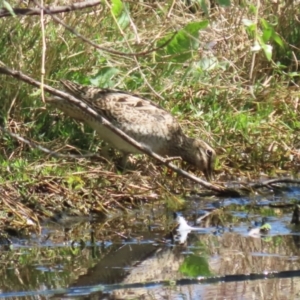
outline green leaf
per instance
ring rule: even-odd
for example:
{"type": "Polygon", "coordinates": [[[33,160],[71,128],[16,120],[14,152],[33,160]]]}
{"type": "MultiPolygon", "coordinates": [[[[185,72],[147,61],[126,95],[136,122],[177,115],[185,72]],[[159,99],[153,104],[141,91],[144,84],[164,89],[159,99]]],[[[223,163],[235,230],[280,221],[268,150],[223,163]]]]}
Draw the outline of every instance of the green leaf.
{"type": "Polygon", "coordinates": [[[210,276],[211,274],[210,270],[209,269],[209,265],[206,258],[200,256],[194,255],[190,255],[185,258],[185,259],[183,263],[180,267],[180,272],[185,275],[191,277],[206,276],[210,276]]]}
{"type": "Polygon", "coordinates": [[[288,75],[289,76],[293,78],[295,77],[299,77],[300,75],[298,72],[289,72],[288,75]]]}
{"type": "Polygon", "coordinates": [[[208,25],[209,24],[208,20],[203,20],[205,21],[197,22],[192,22],[188,24],[184,27],[183,31],[186,31],[187,34],[190,34],[194,36],[195,37],[199,36],[198,35],[199,30],[205,29],[208,25]]]}
{"type": "Polygon", "coordinates": [[[11,6],[7,1],[3,0],[2,3],[3,7],[7,9],[11,15],[15,17],[16,15],[14,12],[13,8],[11,6]]]}
{"type": "Polygon", "coordinates": [[[125,4],[120,0],[112,0],[111,11],[111,12],[115,18],[116,18],[119,25],[122,29],[128,26],[128,25],[130,21],[130,14],[128,9],[127,8],[126,4],[125,4]]]}
{"type": "Polygon", "coordinates": [[[70,176],[67,180],[69,187],[74,189],[77,190],[83,187],[84,186],[84,182],[81,177],[77,176],[72,176],[74,175],[70,176]]]}
{"type": "Polygon", "coordinates": [[[266,223],[259,228],[263,230],[269,230],[267,231],[271,230],[271,225],[268,223],[266,223]]]}
{"type": "Polygon", "coordinates": [[[272,51],[273,47],[271,45],[265,44],[263,44],[265,43],[261,44],[263,50],[267,59],[269,60],[267,61],[270,61],[272,57],[272,51]]]}
{"type": "Polygon", "coordinates": [[[269,41],[270,41],[271,37],[272,37],[274,32],[273,28],[266,28],[268,29],[264,29],[263,32],[262,38],[265,43],[269,41]]]}
{"type": "Polygon", "coordinates": [[[260,20],[263,30],[262,38],[265,43],[273,40],[282,48],[284,48],[284,44],[280,36],[276,33],[274,29],[274,25],[275,25],[276,26],[277,22],[277,19],[275,19],[274,24],[270,24],[269,22],[263,19],[260,20]]]}
{"type": "Polygon", "coordinates": [[[255,33],[256,29],[256,23],[255,23],[251,20],[247,19],[243,19],[242,21],[246,28],[249,35],[253,37],[255,33]]]}
{"type": "Polygon", "coordinates": [[[120,72],[119,69],[112,67],[103,67],[105,68],[101,68],[99,71],[94,77],[90,79],[90,81],[93,85],[98,86],[104,88],[111,88],[114,84],[114,82],[112,80],[113,77],[120,72]]]}
{"type": "Polygon", "coordinates": [[[275,31],[273,35],[273,39],[281,48],[285,48],[284,45],[284,43],[280,36],[279,36],[275,31]]]}
{"type": "Polygon", "coordinates": [[[123,8],[123,4],[121,0],[112,0],[111,10],[112,14],[116,17],[120,16],[121,12],[122,14],[123,8]]]}
{"type": "Polygon", "coordinates": [[[127,27],[130,21],[129,11],[125,10],[124,10],[121,15],[118,19],[118,23],[121,28],[123,29],[127,27]]]}
{"type": "Polygon", "coordinates": [[[255,14],[256,14],[257,10],[257,6],[252,4],[251,3],[248,7],[250,13],[255,14]]]}
{"type": "Polygon", "coordinates": [[[263,28],[266,29],[271,27],[268,22],[264,19],[260,19],[260,21],[262,25],[263,28]]]}
{"type": "MultiPolygon", "coordinates": [[[[192,50],[196,50],[199,46],[199,42],[198,35],[199,30],[204,29],[209,25],[207,20],[199,22],[192,22],[186,25],[184,28],[177,32],[173,39],[170,42],[164,49],[164,54],[171,55],[173,61],[182,62],[186,61],[188,59],[192,56],[192,50]]],[[[158,43],[158,46],[163,44],[170,38],[170,34],[160,40],[158,43]]],[[[162,51],[159,51],[162,55],[162,51]]]]}
{"type": "Polygon", "coordinates": [[[272,39],[275,32],[273,26],[264,19],[261,19],[260,21],[263,28],[263,31],[262,38],[265,43],[271,40],[272,39]]]}

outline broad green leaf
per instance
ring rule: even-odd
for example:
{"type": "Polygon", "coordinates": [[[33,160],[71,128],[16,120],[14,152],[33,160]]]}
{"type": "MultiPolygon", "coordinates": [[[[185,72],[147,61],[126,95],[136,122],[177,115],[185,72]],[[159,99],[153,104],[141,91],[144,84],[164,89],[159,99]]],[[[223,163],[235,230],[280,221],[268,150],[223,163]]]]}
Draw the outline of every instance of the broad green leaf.
{"type": "MultiPolygon", "coordinates": [[[[198,34],[199,30],[206,28],[208,25],[208,21],[203,21],[201,22],[193,22],[188,24],[182,29],[176,33],[176,34],[170,42],[164,49],[164,54],[171,55],[173,56],[172,59],[178,62],[182,62],[188,60],[192,55],[192,50],[196,50],[198,48],[199,44],[198,34]]],[[[169,35],[165,37],[158,42],[158,46],[163,44],[171,37],[169,35]]],[[[163,51],[158,51],[161,52],[163,51]]]]}
{"type": "Polygon", "coordinates": [[[128,26],[128,25],[130,21],[129,11],[124,3],[120,0],[112,0],[112,2],[111,11],[115,18],[116,18],[119,25],[122,29],[128,26]]]}
{"type": "Polygon", "coordinates": [[[265,43],[269,41],[270,41],[270,40],[272,37],[274,32],[273,28],[265,28],[267,29],[263,29],[262,39],[265,43]]]}
{"type": "Polygon", "coordinates": [[[200,256],[194,255],[190,255],[185,258],[185,259],[183,263],[180,267],[180,272],[185,275],[191,277],[206,276],[210,276],[211,274],[210,270],[209,269],[209,265],[206,258],[200,256]]]}
{"type": "Polygon", "coordinates": [[[121,28],[123,29],[127,27],[130,21],[129,12],[128,10],[124,10],[118,19],[118,23],[121,28]]]}
{"type": "Polygon", "coordinates": [[[275,32],[273,26],[266,21],[265,19],[261,19],[260,21],[263,28],[263,31],[262,38],[265,43],[271,40],[275,32]]]}
{"type": "Polygon", "coordinates": [[[186,25],[184,29],[183,30],[192,35],[195,37],[199,36],[198,35],[199,30],[205,29],[208,25],[209,24],[208,20],[203,20],[205,21],[197,22],[192,22],[186,25]]]}
{"type": "Polygon", "coordinates": [[[121,0],[112,0],[111,11],[115,17],[121,16],[119,15],[122,13],[123,9],[123,4],[121,0]]]}
{"type": "Polygon", "coordinates": [[[269,41],[270,41],[274,40],[280,47],[284,48],[284,44],[280,36],[275,32],[274,27],[275,26],[277,25],[277,20],[275,17],[275,21],[271,24],[267,21],[263,19],[260,20],[261,23],[263,28],[263,33],[262,38],[265,43],[269,41]]]}

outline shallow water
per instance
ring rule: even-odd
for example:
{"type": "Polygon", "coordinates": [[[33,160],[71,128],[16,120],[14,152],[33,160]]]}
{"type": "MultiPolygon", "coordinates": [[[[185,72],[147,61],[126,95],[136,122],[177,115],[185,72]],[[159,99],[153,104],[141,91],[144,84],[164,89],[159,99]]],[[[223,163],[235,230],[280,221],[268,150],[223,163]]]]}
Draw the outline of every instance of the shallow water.
{"type": "Polygon", "coordinates": [[[284,194],[246,199],[206,199],[194,196],[187,201],[187,207],[181,214],[193,228],[183,226],[180,231],[173,230],[176,223],[170,210],[166,208],[166,202],[162,200],[154,204],[146,204],[139,210],[133,211],[130,215],[122,213],[99,220],[92,218],[72,219],[67,222],[49,222],[45,223],[41,234],[22,240],[11,237],[11,244],[1,246],[1,257],[0,296],[11,299],[55,298],[100,299],[298,299],[300,294],[300,229],[290,224],[293,208],[290,203],[300,200],[300,189],[292,188],[284,194]],[[248,227],[256,221],[261,221],[263,215],[272,228],[269,233],[263,236],[249,236],[248,227]],[[196,221],[206,212],[212,212],[200,222],[196,221]]]}

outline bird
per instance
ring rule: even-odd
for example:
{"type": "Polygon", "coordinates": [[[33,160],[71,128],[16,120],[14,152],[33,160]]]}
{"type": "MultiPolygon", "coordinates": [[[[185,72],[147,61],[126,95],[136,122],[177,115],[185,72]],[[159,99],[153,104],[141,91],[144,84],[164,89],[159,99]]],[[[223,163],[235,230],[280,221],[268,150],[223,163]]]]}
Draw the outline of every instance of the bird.
{"type": "MultiPolygon", "coordinates": [[[[83,85],[67,80],[61,80],[62,85],[68,93],[85,103],[85,104],[136,141],[149,148],[155,153],[164,157],[179,157],[184,161],[193,166],[204,173],[207,181],[213,180],[214,165],[216,154],[215,150],[207,143],[201,139],[195,139],[185,135],[178,121],[166,110],[159,105],[149,100],[132,93],[124,91],[112,89],[103,89],[98,87],[83,85]]],[[[125,161],[129,154],[137,154],[141,152],[108,128],[104,126],[98,118],[84,110],[79,106],[70,101],[57,96],[47,97],[46,102],[71,117],[87,124],[95,130],[100,138],[121,152],[125,161]]]]}

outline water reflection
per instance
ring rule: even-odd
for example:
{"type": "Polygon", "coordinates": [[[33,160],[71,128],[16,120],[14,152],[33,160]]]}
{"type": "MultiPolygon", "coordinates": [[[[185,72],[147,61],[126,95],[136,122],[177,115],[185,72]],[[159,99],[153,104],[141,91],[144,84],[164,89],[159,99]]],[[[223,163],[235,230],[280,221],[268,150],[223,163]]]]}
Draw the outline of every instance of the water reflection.
{"type": "Polygon", "coordinates": [[[242,210],[235,199],[231,202],[226,200],[227,206],[210,211],[205,208],[209,203],[193,200],[182,214],[176,214],[174,221],[171,213],[162,205],[158,208],[141,211],[126,216],[122,215],[115,218],[98,220],[91,219],[78,221],[74,223],[45,224],[42,237],[36,236],[26,239],[12,239],[11,247],[1,249],[2,263],[0,282],[1,292],[0,296],[9,298],[46,296],[63,297],[85,297],[99,299],[172,299],[180,298],[191,299],[222,299],[226,298],[241,299],[286,299],[300,292],[297,287],[300,273],[299,248],[300,235],[298,226],[290,224],[293,210],[268,209],[268,222],[272,227],[270,233],[262,238],[254,238],[248,235],[248,225],[254,221],[262,219],[255,209],[247,208],[247,212],[242,210]],[[204,216],[199,216],[200,211],[204,216]]]}

